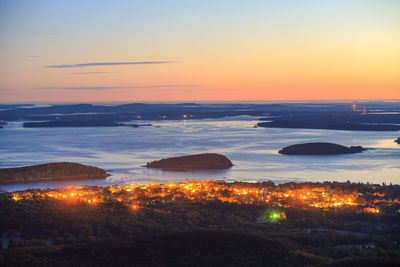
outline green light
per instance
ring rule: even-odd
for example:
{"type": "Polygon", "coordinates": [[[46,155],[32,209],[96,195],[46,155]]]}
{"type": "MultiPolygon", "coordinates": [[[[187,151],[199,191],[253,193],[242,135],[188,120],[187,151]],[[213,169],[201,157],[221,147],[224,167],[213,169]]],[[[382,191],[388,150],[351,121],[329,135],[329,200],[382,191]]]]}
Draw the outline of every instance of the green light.
{"type": "Polygon", "coordinates": [[[268,209],[263,211],[260,217],[261,219],[269,221],[274,223],[279,221],[284,220],[286,219],[286,215],[284,214],[285,213],[280,211],[268,209]]]}
{"type": "Polygon", "coordinates": [[[278,213],[274,212],[272,212],[270,216],[271,219],[276,219],[280,217],[278,213]]]}

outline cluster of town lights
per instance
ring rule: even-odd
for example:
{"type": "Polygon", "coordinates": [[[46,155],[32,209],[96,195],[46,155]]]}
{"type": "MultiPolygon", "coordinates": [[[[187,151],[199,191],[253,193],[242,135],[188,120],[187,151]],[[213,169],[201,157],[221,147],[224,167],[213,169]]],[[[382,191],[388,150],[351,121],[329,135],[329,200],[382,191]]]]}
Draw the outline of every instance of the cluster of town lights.
{"type": "Polygon", "coordinates": [[[243,204],[258,204],[265,203],[286,208],[291,207],[311,207],[325,209],[354,206],[361,208],[363,212],[374,213],[379,213],[379,209],[359,194],[352,192],[338,192],[325,187],[302,188],[284,188],[276,186],[248,183],[231,183],[220,181],[193,181],[164,184],[155,183],[117,186],[99,187],[95,186],[75,187],[52,189],[22,191],[13,193],[12,198],[16,201],[23,199],[27,200],[38,199],[55,199],[71,203],[76,202],[84,202],[94,205],[108,201],[117,201],[125,204],[134,210],[138,209],[150,201],[172,202],[178,199],[186,199],[195,201],[214,200],[218,200],[224,202],[243,204]]]}

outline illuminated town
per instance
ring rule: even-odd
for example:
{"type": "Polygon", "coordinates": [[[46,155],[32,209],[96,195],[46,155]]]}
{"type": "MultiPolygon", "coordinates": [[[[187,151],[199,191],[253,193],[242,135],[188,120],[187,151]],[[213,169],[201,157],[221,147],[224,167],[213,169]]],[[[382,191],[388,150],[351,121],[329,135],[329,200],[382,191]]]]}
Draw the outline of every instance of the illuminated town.
{"type": "Polygon", "coordinates": [[[38,190],[31,190],[13,193],[11,198],[16,201],[23,200],[53,199],[63,201],[67,204],[83,202],[93,205],[109,201],[117,201],[131,207],[134,211],[153,201],[172,202],[178,199],[185,199],[193,201],[204,201],[217,200],[223,202],[242,204],[252,204],[256,205],[267,204],[273,207],[290,208],[288,207],[325,209],[344,208],[351,208],[360,212],[373,213],[379,213],[382,208],[395,204],[400,204],[400,199],[387,197],[379,185],[376,190],[360,193],[348,190],[338,190],[324,184],[318,187],[310,187],[305,184],[289,184],[277,186],[266,183],[232,183],[221,181],[191,181],[165,184],[154,183],[104,187],[91,186],[38,190]]]}

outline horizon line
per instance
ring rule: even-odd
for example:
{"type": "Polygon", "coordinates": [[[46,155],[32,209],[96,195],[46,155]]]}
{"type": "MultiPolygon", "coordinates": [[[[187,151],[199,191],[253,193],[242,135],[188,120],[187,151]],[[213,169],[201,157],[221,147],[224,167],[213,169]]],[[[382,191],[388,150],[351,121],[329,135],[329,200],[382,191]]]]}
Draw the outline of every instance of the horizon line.
{"type": "Polygon", "coordinates": [[[84,101],[80,102],[76,101],[48,101],[14,102],[4,102],[0,101],[0,104],[33,104],[70,103],[82,104],[85,103],[168,103],[186,103],[190,102],[194,103],[201,102],[220,102],[222,103],[235,102],[293,102],[301,103],[302,102],[353,102],[357,101],[368,102],[400,102],[400,97],[399,99],[393,98],[394,99],[388,98],[383,99],[331,99],[333,100],[327,99],[313,99],[285,100],[143,100],[135,101],[137,100],[119,101],[84,101]]]}

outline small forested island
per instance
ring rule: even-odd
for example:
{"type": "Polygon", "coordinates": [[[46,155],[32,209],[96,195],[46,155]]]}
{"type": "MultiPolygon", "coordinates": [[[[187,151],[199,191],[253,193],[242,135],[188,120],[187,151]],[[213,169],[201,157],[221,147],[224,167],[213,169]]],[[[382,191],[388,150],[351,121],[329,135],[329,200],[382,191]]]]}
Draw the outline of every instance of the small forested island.
{"type": "Polygon", "coordinates": [[[118,127],[122,126],[129,127],[150,126],[152,125],[150,124],[131,124],[115,122],[103,121],[45,121],[43,122],[25,122],[23,123],[23,127],[28,128],[51,127],[118,127]]]}
{"type": "Polygon", "coordinates": [[[395,142],[399,144],[400,144],[400,137],[396,139],[395,142]]]}
{"type": "Polygon", "coordinates": [[[203,153],[205,154],[200,154],[168,158],[155,161],[149,162],[144,167],[154,168],[158,168],[168,170],[220,170],[227,169],[233,166],[232,162],[225,156],[220,154],[210,153],[203,153]]]}
{"type": "Polygon", "coordinates": [[[314,143],[308,143],[291,145],[286,147],[279,151],[280,154],[291,155],[328,155],[341,154],[358,153],[367,150],[361,146],[354,146],[348,147],[332,143],[316,142],[314,143]]]}
{"type": "Polygon", "coordinates": [[[30,182],[54,180],[71,180],[94,179],[105,179],[108,175],[106,171],[100,168],[81,164],[77,163],[64,162],[60,163],[52,163],[29,166],[20,167],[12,168],[0,168],[0,183],[13,183],[30,182]]]}
{"type": "Polygon", "coordinates": [[[256,183],[213,181],[190,181],[176,183],[160,184],[156,183],[105,187],[91,186],[48,189],[38,189],[0,194],[0,228],[1,238],[0,261],[3,266],[203,266],[400,266],[400,185],[377,185],[329,182],[319,183],[289,183],[276,185],[271,182],[256,183]]]}

